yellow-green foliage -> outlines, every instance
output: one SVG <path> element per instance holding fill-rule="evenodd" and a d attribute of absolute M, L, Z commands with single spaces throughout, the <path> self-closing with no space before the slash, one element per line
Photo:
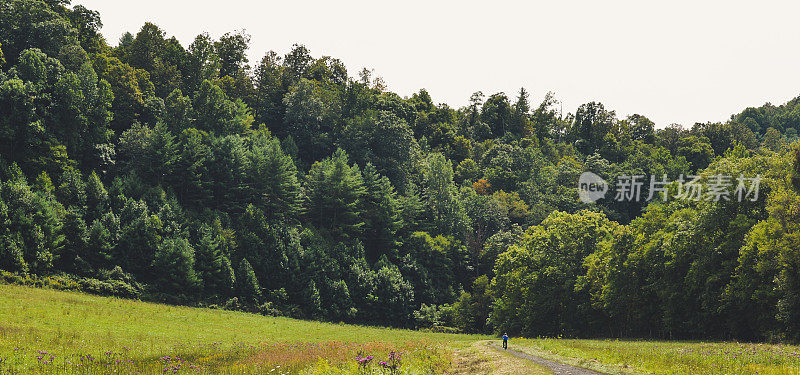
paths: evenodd
<path fill-rule="evenodd" d="M 346 371 L 359 353 L 374 356 L 373 369 L 379 374 L 379 361 L 385 360 L 393 349 L 404 353 L 403 371 L 408 373 L 425 372 L 425 368 L 444 369 L 452 346 L 465 345 L 482 337 L 334 324 L 270 317 L 220 310 L 180 307 L 21 286 L 0 285 L 0 373 L 107 373 L 115 370 L 122 373 L 176 371 L 227 373 L 260 373 L 275 369 L 272 373 L 296 373 L 327 368 Z"/>

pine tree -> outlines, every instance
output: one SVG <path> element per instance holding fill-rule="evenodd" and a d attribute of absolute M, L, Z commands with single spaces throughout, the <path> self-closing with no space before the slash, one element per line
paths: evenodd
<path fill-rule="evenodd" d="M 200 237 L 196 249 L 196 267 L 198 276 L 202 283 L 204 297 L 219 296 L 229 296 L 235 283 L 234 273 L 228 258 L 223 252 L 221 248 L 221 243 L 225 240 L 218 236 L 214 235 L 212 229 L 206 225 L 200 227 Z"/>
<path fill-rule="evenodd" d="M 315 282 L 311 280 L 303 291 L 303 303 L 306 314 L 312 317 L 319 317 L 323 314 L 322 301 L 319 290 L 317 287 Z"/>
<path fill-rule="evenodd" d="M 120 231 L 119 218 L 109 211 L 104 214 L 101 218 L 94 220 L 89 228 L 87 244 L 87 250 L 82 258 L 96 269 L 107 268 L 112 265 L 113 255 L 119 239 Z"/>
<path fill-rule="evenodd" d="M 254 304 L 257 304 L 261 299 L 261 288 L 253 268 L 247 259 L 242 259 L 240 262 L 236 278 L 236 285 L 237 292 L 243 301 Z"/>
<path fill-rule="evenodd" d="M 118 245 L 114 247 L 113 261 L 126 271 L 131 272 L 145 280 L 155 279 L 150 269 L 157 249 L 162 240 L 163 223 L 158 216 L 150 213 L 144 201 L 127 200 L 120 214 L 121 227 Z"/>
<path fill-rule="evenodd" d="M 521 88 L 516 102 L 513 107 L 512 117 L 510 122 L 510 126 L 509 130 L 517 136 L 525 136 L 531 132 L 531 126 L 529 117 L 530 109 L 530 105 L 528 100 L 529 96 L 528 92 L 523 88 Z"/>
<path fill-rule="evenodd" d="M 270 136 L 266 130 L 262 128 L 253 138 L 253 144 L 248 154 L 249 164 L 249 170 L 247 174 L 247 180 L 248 194 L 253 197 L 257 197 L 259 204 L 272 219 L 285 219 L 289 221 L 295 221 L 299 216 L 302 203 L 301 196 L 301 185 L 297 178 L 297 170 L 291 157 L 282 151 L 279 139 Z"/>
<path fill-rule="evenodd" d="M 86 205 L 87 209 L 86 216 L 86 221 L 91 222 L 102 217 L 104 213 L 108 211 L 109 207 L 109 195 L 104 185 L 96 173 L 92 172 L 87 179 L 86 184 Z"/>
<path fill-rule="evenodd" d="M 86 185 L 80 172 L 73 168 L 69 168 L 63 172 L 59 180 L 60 183 L 55 192 L 59 202 L 65 206 L 75 210 L 82 214 L 86 212 L 87 196 Z"/>
<path fill-rule="evenodd" d="M 192 105 L 196 116 L 195 125 L 196 128 L 220 135 L 243 134 L 250 130 L 253 119 L 241 101 L 231 101 L 222 89 L 210 81 L 206 80 L 202 83 L 195 97 Z"/>
<path fill-rule="evenodd" d="M 397 231 L 402 225 L 399 203 L 395 191 L 388 178 L 380 175 L 372 164 L 367 164 L 363 172 L 363 177 L 365 192 L 363 203 L 364 233 L 362 237 L 368 261 L 375 262 L 383 253 L 397 256 L 391 252 L 398 246 Z"/>
<path fill-rule="evenodd" d="M 364 223 L 361 216 L 363 211 L 362 199 L 365 193 L 364 183 L 360 170 L 356 165 L 350 166 L 346 152 L 338 149 L 333 156 L 313 165 L 307 176 L 304 188 L 306 196 L 306 216 L 311 223 L 317 227 L 328 231 L 337 236 L 348 238 L 356 237 L 361 233 Z"/>
<path fill-rule="evenodd" d="M 283 68 L 280 64 L 281 59 L 274 51 L 269 51 L 261 61 L 255 70 L 255 83 L 256 97 L 253 107 L 255 119 L 257 123 L 266 124 L 277 136 L 284 137 L 286 132 L 283 123 L 283 116 L 285 111 L 285 107 L 283 103 L 283 98 L 286 92 L 284 83 L 282 79 L 283 72 Z"/>
<path fill-rule="evenodd" d="M 87 274 L 91 271 L 82 266 L 87 263 L 82 257 L 87 252 L 88 232 L 88 228 L 80 212 L 73 208 L 68 210 L 65 215 L 62 230 L 64 237 L 64 242 L 58 254 L 56 254 L 55 265 L 56 268 L 70 273 Z"/>
<path fill-rule="evenodd" d="M 0 236 L 0 264 L 0 269 L 13 272 L 26 273 L 29 271 L 28 266 L 24 259 L 22 245 L 22 240 L 19 233 L 14 233 L 9 230 L 9 217 L 8 206 L 0 198 Z"/>
<path fill-rule="evenodd" d="M 7 226 L 13 242 L 20 244 L 25 261 L 33 273 L 44 274 L 52 271 L 54 255 L 59 253 L 63 242 L 62 227 L 62 219 L 59 214 L 63 208 L 59 203 L 40 192 L 32 191 L 24 177 L 16 172 L 12 165 L 12 180 L 3 182 L 0 189 L 0 194 L 7 207 Z"/>
<path fill-rule="evenodd" d="M 161 290 L 170 294 L 185 297 L 193 297 L 197 290 L 199 283 L 195 269 L 195 251 L 186 239 L 180 238 L 172 238 L 164 240 L 157 248 L 152 265 L 157 275 L 156 282 L 162 288 Z"/>
<path fill-rule="evenodd" d="M 18 232 L 16 235 L 7 235 L 0 238 L 0 269 L 6 270 L 12 272 L 16 272 L 25 274 L 29 272 L 29 268 L 24 258 L 22 248 L 23 244 Z"/>

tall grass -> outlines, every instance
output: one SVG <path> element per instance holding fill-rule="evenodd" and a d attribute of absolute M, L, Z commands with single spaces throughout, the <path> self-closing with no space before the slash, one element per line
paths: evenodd
<path fill-rule="evenodd" d="M 379 363 L 393 351 L 406 353 L 403 369 L 406 373 L 424 373 L 431 369 L 445 369 L 452 347 L 465 346 L 483 336 L 443 334 L 328 323 L 262 316 L 229 311 L 181 307 L 75 293 L 0 284 L 0 373 L 146 373 L 181 372 L 214 373 L 295 373 L 321 371 L 347 373 L 351 370 L 385 372 Z M 359 353 L 376 357 L 368 368 L 352 368 Z"/>
<path fill-rule="evenodd" d="M 587 367 L 601 369 L 609 373 L 626 374 L 674 374 L 678 375 L 755 374 L 767 375 L 788 374 L 800 374 L 800 347 L 792 345 L 782 345 L 728 342 L 719 343 L 699 342 L 681 342 L 613 340 L 515 339 L 512 348 L 545 356 L 552 354 L 558 359 Z"/>

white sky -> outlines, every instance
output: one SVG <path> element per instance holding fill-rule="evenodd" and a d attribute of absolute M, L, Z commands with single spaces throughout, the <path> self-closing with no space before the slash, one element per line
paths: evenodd
<path fill-rule="evenodd" d="M 547 91 L 554 91 L 565 112 L 573 112 L 580 104 L 597 99 L 622 117 L 636 112 L 647 116 L 660 127 L 676 122 L 689 126 L 695 122 L 723 121 L 748 106 L 758 106 L 768 101 L 778 105 L 800 94 L 800 29 L 797 18 L 800 13 L 800 2 L 792 1 L 579 1 L 395 1 L 275 1 L 144 0 L 130 1 L 104 0 L 74 0 L 75 4 L 99 11 L 105 25 L 102 32 L 113 46 L 126 30 L 135 34 L 145 21 L 153 21 L 187 46 L 196 35 L 206 30 L 215 38 L 229 31 L 244 29 L 252 36 L 250 54 L 251 66 L 270 49 L 284 55 L 295 42 L 305 44 L 316 58 L 325 54 L 343 60 L 353 77 L 363 67 L 371 68 L 388 83 L 389 89 L 405 96 L 425 87 L 436 102 L 444 102 L 456 108 L 467 104 L 470 94 L 479 90 L 488 95 L 502 90 L 513 99 L 521 86 L 530 91 L 535 106 Z"/>

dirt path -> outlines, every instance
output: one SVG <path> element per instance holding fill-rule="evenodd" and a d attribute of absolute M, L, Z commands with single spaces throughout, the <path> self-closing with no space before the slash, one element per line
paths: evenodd
<path fill-rule="evenodd" d="M 526 359 L 546 367 L 552 371 L 556 375 L 602 375 L 602 373 L 596 371 L 573 366 L 568 365 L 553 361 L 538 357 L 525 353 L 513 350 L 504 350 L 495 344 L 489 344 L 489 346 L 497 350 L 506 352 L 520 358 Z"/>

